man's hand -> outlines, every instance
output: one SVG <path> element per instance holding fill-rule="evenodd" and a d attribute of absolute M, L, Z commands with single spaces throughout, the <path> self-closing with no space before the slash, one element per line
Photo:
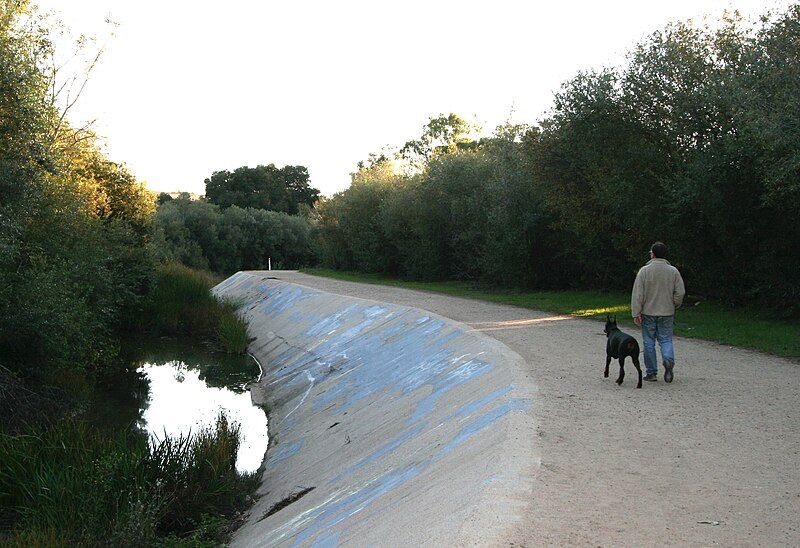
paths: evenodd
<path fill-rule="evenodd" d="M 634 322 L 637 326 L 641 326 L 642 322 L 642 318 L 641 315 L 637 315 L 639 316 L 634 317 Z"/>

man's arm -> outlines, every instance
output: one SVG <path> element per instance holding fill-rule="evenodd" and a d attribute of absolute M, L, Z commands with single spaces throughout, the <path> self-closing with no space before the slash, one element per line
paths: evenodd
<path fill-rule="evenodd" d="M 679 308 L 682 304 L 685 294 L 685 287 L 680 272 L 676 270 L 676 276 L 675 287 L 673 293 L 673 301 L 676 308 Z"/>
<path fill-rule="evenodd" d="M 638 318 L 641 314 L 644 300 L 644 284 L 642 270 L 640 269 L 636 277 L 631 295 L 631 312 L 634 319 Z"/>

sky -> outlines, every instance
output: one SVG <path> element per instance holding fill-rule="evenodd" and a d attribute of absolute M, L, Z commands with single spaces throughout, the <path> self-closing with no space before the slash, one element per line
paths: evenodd
<path fill-rule="evenodd" d="M 95 49 L 103 45 L 103 54 L 69 119 L 77 126 L 91 119 L 110 159 L 124 164 L 153 190 L 204 193 L 204 180 L 215 171 L 262 164 L 307 166 L 312 184 L 327 196 L 346 188 L 358 161 L 387 147 L 396 148 L 419 135 L 430 117 L 452 112 L 481 125 L 487 133 L 506 121 L 533 124 L 551 107 L 553 93 L 578 71 L 621 64 L 634 43 L 673 20 L 702 20 L 705 13 L 717 18 L 725 9 L 737 9 L 746 17 L 754 17 L 771 8 L 783 9 L 787 0 L 558 1 L 460 0 L 285 1 L 37 0 L 38 5 L 62 21 L 73 33 L 96 37 Z"/>

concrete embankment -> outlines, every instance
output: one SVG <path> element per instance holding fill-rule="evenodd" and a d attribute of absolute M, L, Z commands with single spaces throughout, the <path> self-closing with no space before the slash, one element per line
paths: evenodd
<path fill-rule="evenodd" d="M 460 324 L 419 309 L 336 295 L 252 273 L 238 273 L 215 287 L 215 294 L 240 301 L 253 338 L 250 349 L 265 371 L 259 383 L 251 389 L 255 403 L 268 406 L 272 441 L 264 467 L 259 499 L 232 543 L 241 546 L 499 544 L 518 525 L 532 501 L 532 475 L 538 460 L 533 414 L 535 391 L 523 368 L 524 360 L 501 343 Z"/>

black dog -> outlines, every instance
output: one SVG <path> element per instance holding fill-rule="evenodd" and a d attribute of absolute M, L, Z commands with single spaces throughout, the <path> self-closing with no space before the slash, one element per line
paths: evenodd
<path fill-rule="evenodd" d="M 609 366 L 612 358 L 618 358 L 620 367 L 617 384 L 621 385 L 625 376 L 624 369 L 624 362 L 626 357 L 630 356 L 638 373 L 638 381 L 637 388 L 642 388 L 642 373 L 639 361 L 639 355 L 640 351 L 638 342 L 635 338 L 622 332 L 617 326 L 616 317 L 607 316 L 607 320 L 605 326 L 604 331 L 607 335 L 606 362 L 604 377 L 609 377 Z"/>

